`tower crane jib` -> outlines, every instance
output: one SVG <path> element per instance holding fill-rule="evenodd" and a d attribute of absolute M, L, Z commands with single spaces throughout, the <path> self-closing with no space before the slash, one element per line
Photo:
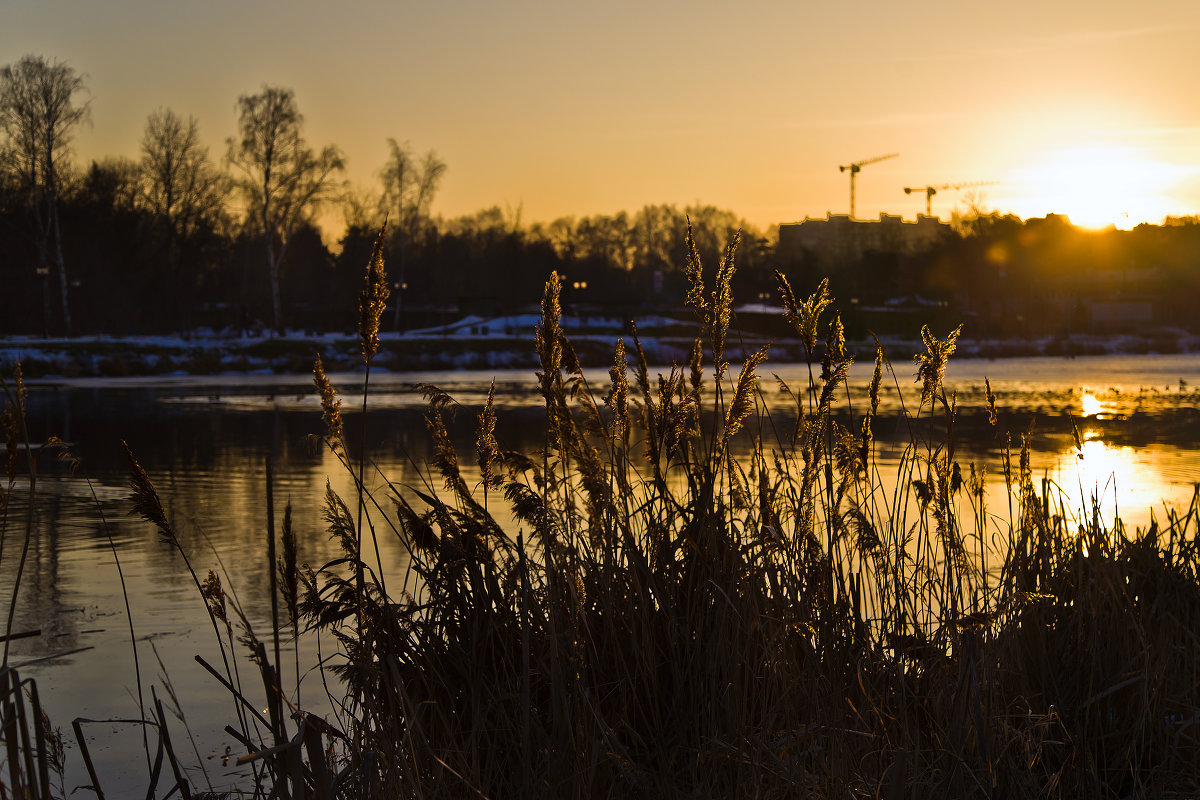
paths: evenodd
<path fill-rule="evenodd" d="M 844 172 L 849 171 L 850 193 L 850 218 L 855 219 L 855 208 L 856 175 L 861 171 L 862 167 L 899 156 L 898 152 L 857 161 L 847 165 L 839 165 L 839 171 Z"/>
<path fill-rule="evenodd" d="M 995 181 L 975 181 L 977 182 L 953 183 L 948 183 L 936 185 L 930 185 L 922 187 L 904 187 L 905 194 L 921 193 L 922 191 L 926 196 L 926 216 L 932 216 L 931 209 L 931 205 L 932 197 L 942 190 L 958 190 L 983 186 L 994 185 Z"/>

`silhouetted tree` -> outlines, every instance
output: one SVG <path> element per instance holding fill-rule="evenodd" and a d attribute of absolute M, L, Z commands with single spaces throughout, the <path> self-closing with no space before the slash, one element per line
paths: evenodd
<path fill-rule="evenodd" d="M 392 220 L 393 241 L 398 252 L 396 276 L 400 291 L 395 293 L 395 326 L 398 330 L 400 326 L 409 249 L 416 243 L 422 227 L 429 221 L 429 209 L 447 167 L 432 149 L 418 159 L 407 145 L 399 145 L 395 139 L 389 139 L 389 158 L 381 173 L 383 192 L 381 201 L 385 211 Z"/>
<path fill-rule="evenodd" d="M 122 334 L 148 331 L 169 323 L 171 314 L 161 301 L 164 291 L 163 282 L 145 234 L 147 215 L 137 207 L 138 164 L 128 158 L 108 158 L 98 162 L 93 161 L 87 169 L 65 185 L 61 201 L 61 214 L 65 230 L 71 233 L 64 240 L 64 250 L 72 265 L 73 321 L 77 333 L 105 332 Z"/>
<path fill-rule="evenodd" d="M 68 65 L 29 54 L 14 64 L 0 68 L 0 128 L 5 138 L 3 152 L 6 166 L 22 185 L 33 224 L 39 273 L 43 275 L 45 328 L 48 333 L 49 306 L 49 274 L 51 258 L 57 268 L 64 333 L 71 335 L 71 317 L 58 207 L 60 176 L 68 157 L 72 131 L 88 114 L 87 102 L 77 103 L 74 97 L 84 90 L 83 78 Z"/>
<path fill-rule="evenodd" d="M 210 160 L 208 148 L 200 143 L 197 120 L 189 116 L 186 121 L 169 109 L 159 109 L 148 117 L 141 145 L 139 201 L 152 216 L 165 241 L 167 281 L 170 307 L 181 313 L 179 285 L 179 249 L 183 241 L 206 225 L 212 225 L 222 212 L 227 180 Z M 177 320 L 182 322 L 182 314 L 177 314 Z"/>
<path fill-rule="evenodd" d="M 240 137 L 228 139 L 228 160 L 244 175 L 238 184 L 246 204 L 248 225 L 264 238 L 271 298 L 273 326 L 282 332 L 283 318 L 280 295 L 280 268 L 290 238 L 321 201 L 327 198 L 334 186 L 333 173 L 343 170 L 344 162 L 341 152 L 335 146 L 327 146 L 319 153 L 313 152 L 302 136 L 303 117 L 298 111 L 292 90 L 265 86 L 259 94 L 241 96 L 237 103 Z"/>

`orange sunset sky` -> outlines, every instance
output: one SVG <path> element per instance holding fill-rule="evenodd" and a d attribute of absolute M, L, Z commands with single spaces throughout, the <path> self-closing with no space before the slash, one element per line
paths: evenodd
<path fill-rule="evenodd" d="M 858 177 L 858 217 L 924 212 L 925 193 L 904 194 L 902 187 L 977 181 L 984 206 L 1026 217 L 1059 211 L 1081 224 L 1126 226 L 1200 211 L 1200 10 L 1195 0 L 1129 0 L 892 3 L 714 2 L 511 0 L 507 2 L 311 2 L 307 0 L 209 0 L 205 2 L 0 0 L 0 64 L 34 53 L 63 60 L 88 77 L 93 121 L 75 137 L 78 160 L 136 154 L 147 115 L 160 106 L 195 116 L 215 158 L 235 129 L 235 99 L 268 83 L 294 88 L 311 145 L 338 144 L 347 156 L 349 181 L 364 186 L 375 183 L 391 137 L 440 154 L 449 167 L 433 213 L 451 217 L 494 205 L 522 208 L 524 221 L 637 209 L 646 203 L 709 203 L 733 210 L 758 226 L 849 210 L 848 179 L 837 166 L 897 151 L 900 157 L 865 167 Z M 963 194 L 945 191 L 934 198 L 933 212 L 947 218 Z"/>

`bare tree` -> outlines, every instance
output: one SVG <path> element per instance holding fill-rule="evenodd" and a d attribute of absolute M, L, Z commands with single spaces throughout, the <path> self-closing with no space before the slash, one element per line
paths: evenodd
<path fill-rule="evenodd" d="M 347 186 L 340 198 L 340 204 L 345 224 L 347 229 L 378 230 L 382 223 L 384 213 L 382 209 L 383 204 L 379 192 L 372 188 L 366 188 L 359 186 Z"/>
<path fill-rule="evenodd" d="M 58 203 L 60 177 L 68 157 L 73 129 L 88 116 L 88 102 L 76 103 L 76 95 L 85 91 L 83 77 L 66 64 L 39 56 L 29 55 L 0 69 L 0 129 L 6 141 L 1 149 L 6 165 L 26 196 L 34 227 L 39 274 L 43 275 L 45 329 L 48 334 L 50 310 L 49 278 L 51 259 L 57 268 L 64 333 L 71 336 L 71 318 L 68 294 L 68 282 L 62 248 Z"/>
<path fill-rule="evenodd" d="M 150 212 L 161 227 L 166 241 L 166 264 L 172 304 L 180 320 L 179 261 L 180 244 L 207 223 L 220 217 L 227 179 L 210 160 L 208 148 L 201 144 L 197 121 L 189 116 L 186 121 L 169 109 L 159 109 L 148 117 L 141 145 L 142 155 L 139 166 L 139 202 Z"/>
<path fill-rule="evenodd" d="M 335 188 L 334 174 L 344 168 L 343 156 L 335 146 L 327 146 L 319 153 L 314 153 L 302 136 L 303 117 L 297 110 L 293 90 L 264 86 L 259 94 L 241 96 L 237 103 L 239 118 L 239 137 L 228 139 L 228 160 L 244 175 L 238 184 L 246 204 L 247 222 L 265 238 L 274 328 L 283 331 L 283 318 L 280 297 L 280 268 L 290 237 Z"/>
<path fill-rule="evenodd" d="M 225 179 L 209 157 L 209 149 L 200 143 L 197 120 L 189 116 L 186 121 L 169 109 L 161 109 L 149 115 L 141 144 L 140 179 L 140 197 L 147 210 L 164 221 L 172 235 L 182 238 L 192 234 L 206 221 L 215 218 L 222 206 Z"/>
<path fill-rule="evenodd" d="M 395 328 L 400 329 L 402 302 L 408 249 L 418 240 L 423 224 L 429 219 L 429 209 L 447 167 L 432 149 L 418 159 L 412 152 L 407 143 L 401 145 L 389 138 L 389 158 L 381 173 L 383 188 L 381 202 L 386 214 L 394 219 L 393 232 L 398 253 L 397 278 L 399 291 L 395 293 Z"/>

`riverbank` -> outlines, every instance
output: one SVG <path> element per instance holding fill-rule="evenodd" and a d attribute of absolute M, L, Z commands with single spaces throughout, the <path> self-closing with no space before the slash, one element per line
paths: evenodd
<path fill-rule="evenodd" d="M 162 375 L 269 374 L 308 374 L 318 352 L 329 370 L 353 370 L 361 366 L 360 341 L 355 333 L 199 331 L 177 336 L 93 336 L 69 338 L 0 337 L 0 369 L 10 370 L 19 359 L 26 377 L 124 377 Z M 381 347 L 374 366 L 397 371 L 444 369 L 500 369 L 537 367 L 538 357 L 529 345 L 537 316 L 524 315 L 495 318 L 470 317 L 436 328 L 381 334 Z M 1162 328 L 1137 333 L 994 339 L 959 338 L 959 357 L 1008 358 L 1161 353 L 1200 353 L 1200 335 L 1177 329 Z M 690 321 L 657 316 L 635 320 L 636 330 L 649 361 L 662 364 L 687 362 L 694 340 Z M 579 360 L 585 366 L 607 366 L 613 343 L 619 336 L 631 341 L 632 328 L 616 318 L 564 318 Z M 804 351 L 798 339 L 749 333 L 732 338 L 730 355 L 738 360 L 770 343 L 773 361 L 800 360 Z M 922 349 L 919 339 L 892 336 L 881 339 L 888 352 L 899 357 Z M 874 342 L 868 339 L 848 342 L 848 348 L 862 358 L 873 358 Z"/>

